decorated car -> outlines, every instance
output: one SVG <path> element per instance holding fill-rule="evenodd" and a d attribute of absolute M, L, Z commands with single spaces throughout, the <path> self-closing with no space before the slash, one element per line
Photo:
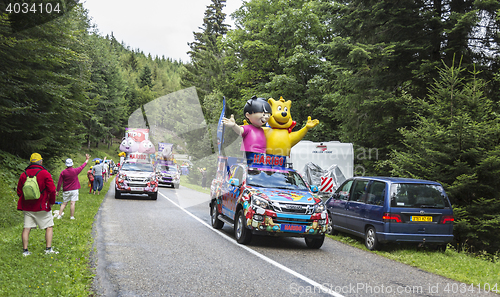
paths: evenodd
<path fill-rule="evenodd" d="M 174 188 L 178 189 L 180 185 L 180 171 L 178 166 L 172 162 L 165 161 L 161 160 L 160 159 L 157 165 L 156 164 L 156 169 L 158 178 L 158 182 L 159 184 L 163 184 L 171 186 Z"/>
<path fill-rule="evenodd" d="M 158 183 L 155 170 L 152 164 L 148 162 L 142 162 L 134 160 L 127 160 L 122 164 L 115 180 L 115 198 L 121 198 L 121 194 L 147 194 L 151 200 L 157 200 L 158 188 Z"/>
<path fill-rule="evenodd" d="M 211 200 L 210 205 L 211 223 L 214 228 L 219 229 L 226 224 L 234 227 L 235 237 L 238 243 L 246 244 L 250 242 L 253 234 L 278 236 L 301 237 L 305 238 L 306 245 L 311 248 L 320 248 L 323 243 L 328 223 L 328 217 L 325 205 L 316 195 L 317 187 L 310 187 L 297 172 L 284 166 L 286 157 L 282 156 L 269 157 L 263 154 L 256 154 L 246 162 L 230 157 L 219 157 L 219 178 L 214 179 L 211 189 Z"/>

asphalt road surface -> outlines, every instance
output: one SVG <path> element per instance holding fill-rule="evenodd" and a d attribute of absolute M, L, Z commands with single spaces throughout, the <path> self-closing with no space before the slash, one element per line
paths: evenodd
<path fill-rule="evenodd" d="M 226 226 L 220 231 L 210 227 L 209 205 L 209 195 L 197 192 L 182 186 L 178 189 L 161 187 L 157 201 L 148 200 L 146 196 L 130 196 L 122 195 L 122 199 L 115 199 L 113 188 L 109 191 L 97 215 L 94 228 L 95 244 L 96 277 L 93 288 L 101 296 L 499 296 L 494 294 L 479 293 L 477 287 L 472 293 L 469 286 L 438 276 L 326 238 L 320 250 L 309 250 L 302 238 L 281 238 L 254 236 L 251 243 L 246 246 L 235 243 L 232 227 Z"/>

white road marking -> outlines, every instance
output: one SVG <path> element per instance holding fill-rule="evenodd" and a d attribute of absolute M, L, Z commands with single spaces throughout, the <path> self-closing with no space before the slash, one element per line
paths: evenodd
<path fill-rule="evenodd" d="M 344 296 L 333 291 L 329 288 L 324 286 L 301 274 L 271 259 L 263 255 L 244 245 L 238 244 L 236 241 L 220 231 L 216 229 L 185 209 L 160 192 L 157 192 L 162 196 L 176 206 L 193 218 L 198 221 L 205 226 L 233 244 L 239 247 L 244 249 L 250 253 L 258 257 L 284 271 L 308 283 L 318 289 L 322 292 L 336 297 L 344 297 Z"/>

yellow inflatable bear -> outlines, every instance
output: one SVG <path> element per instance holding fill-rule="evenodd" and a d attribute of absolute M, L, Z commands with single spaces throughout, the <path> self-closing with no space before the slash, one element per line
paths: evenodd
<path fill-rule="evenodd" d="M 304 137 L 308 130 L 316 126 L 319 122 L 317 119 L 311 120 L 310 115 L 306 124 L 300 131 L 291 132 L 296 123 L 292 120 L 290 111 L 291 107 L 291 100 L 285 101 L 281 96 L 278 102 L 272 98 L 268 98 L 268 102 L 272 109 L 272 114 L 269 119 L 268 123 L 271 128 L 265 127 L 263 128 L 265 133 L 267 144 L 266 154 L 269 154 L 285 156 L 289 156 L 291 148 L 296 144 Z"/>

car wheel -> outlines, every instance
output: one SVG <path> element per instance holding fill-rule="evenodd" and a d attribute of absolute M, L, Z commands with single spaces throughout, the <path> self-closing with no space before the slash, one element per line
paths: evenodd
<path fill-rule="evenodd" d="M 221 229 L 223 226 L 224 224 L 225 223 L 218 219 L 217 202 L 218 201 L 214 200 L 211 205 L 211 224 L 214 229 Z"/>
<path fill-rule="evenodd" d="M 312 249 L 320 249 L 324 242 L 325 237 L 324 235 L 320 238 L 311 238 L 305 237 L 305 242 L 308 247 Z"/>
<path fill-rule="evenodd" d="M 334 229 L 334 226 L 332 217 L 331 213 L 328 213 L 328 221 L 327 230 L 327 234 L 332 235 L 337 235 L 338 233 L 338 231 Z"/>
<path fill-rule="evenodd" d="M 115 189 L 115 199 L 120 199 L 121 197 L 121 192 L 119 190 Z"/>
<path fill-rule="evenodd" d="M 370 251 L 377 250 L 379 247 L 379 243 L 376 235 L 376 231 L 374 227 L 371 226 L 366 229 L 365 238 L 365 245 Z"/>
<path fill-rule="evenodd" d="M 250 231 L 246 226 L 246 219 L 244 215 L 244 211 L 240 210 L 237 215 L 236 222 L 235 220 L 234 230 L 236 241 L 241 244 L 247 244 L 251 241 L 252 235 Z"/>
<path fill-rule="evenodd" d="M 154 193 L 149 195 L 149 198 L 152 200 L 157 200 L 158 194 L 158 192 L 156 192 Z"/>

